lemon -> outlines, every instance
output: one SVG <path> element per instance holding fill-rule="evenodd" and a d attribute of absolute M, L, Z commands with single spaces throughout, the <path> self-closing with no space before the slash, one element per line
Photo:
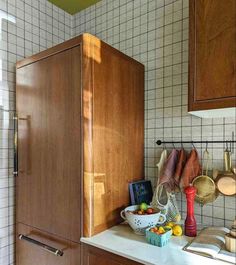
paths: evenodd
<path fill-rule="evenodd" d="M 167 222 L 166 225 L 167 226 L 172 228 L 175 224 L 174 222 Z"/>
<path fill-rule="evenodd" d="M 179 225 L 174 225 L 172 229 L 173 233 L 173 235 L 177 236 L 181 236 L 182 234 L 182 227 Z"/>

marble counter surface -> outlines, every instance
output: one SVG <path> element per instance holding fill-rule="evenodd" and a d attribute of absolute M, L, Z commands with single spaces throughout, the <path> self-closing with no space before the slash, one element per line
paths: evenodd
<path fill-rule="evenodd" d="M 88 244 L 93 246 L 107 251 L 124 257 L 138 262 L 147 265 L 206 265 L 221 265 L 230 264 L 221 261 L 215 260 L 184 251 L 181 249 L 192 239 L 184 236 L 180 237 L 172 237 L 168 245 L 161 248 L 156 246 L 151 245 L 147 243 L 145 237 L 134 234 L 130 227 L 126 224 L 120 224 L 122 225 L 115 226 L 97 235 L 90 238 L 81 238 L 81 242 Z"/>

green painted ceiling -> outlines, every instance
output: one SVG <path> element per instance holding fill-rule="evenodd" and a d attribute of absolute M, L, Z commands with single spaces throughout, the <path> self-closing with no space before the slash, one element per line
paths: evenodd
<path fill-rule="evenodd" d="M 71 14 L 74 14 L 96 3 L 100 1 L 101 0 L 47 0 L 50 2 L 54 4 L 67 12 Z"/>

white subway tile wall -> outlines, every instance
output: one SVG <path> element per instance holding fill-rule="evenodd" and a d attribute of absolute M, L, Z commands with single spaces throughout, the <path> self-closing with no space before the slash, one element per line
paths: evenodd
<path fill-rule="evenodd" d="M 76 35 L 86 32 L 92 33 L 123 52 L 141 62 L 145 65 L 145 174 L 146 178 L 151 180 L 154 187 L 156 182 L 156 165 L 163 147 L 155 145 L 156 140 L 226 140 L 231 138 L 236 129 L 235 118 L 201 119 L 187 114 L 188 80 L 188 54 L 189 12 L 189 0 L 103 0 L 95 5 L 82 11 L 75 15 L 74 30 Z M 216 201 L 203 207 L 195 203 L 197 222 L 208 225 L 223 225 L 230 226 L 236 215 L 236 197 L 219 196 Z M 225 146 L 221 144 L 209 144 L 208 149 L 211 155 L 210 166 L 219 169 L 223 169 L 223 153 Z M 184 219 L 186 214 L 186 203 L 184 194 L 177 194 L 179 207 Z M 205 147 L 204 144 L 195 144 L 201 158 Z M 184 145 L 187 150 L 191 149 L 191 145 Z M 167 149 L 171 150 L 173 146 L 167 144 Z M 232 157 L 235 166 L 235 151 Z M 175 147 L 180 148 L 181 144 Z"/>
<path fill-rule="evenodd" d="M 54 45 L 69 39 L 73 36 L 73 17 L 45 0 L 0 0 L 0 265 L 7 265 L 14 264 L 14 234 L 15 212 L 15 193 L 13 173 L 13 129 L 12 118 L 15 108 L 15 63 L 23 58 L 48 48 Z"/>
<path fill-rule="evenodd" d="M 14 264 L 14 217 L 15 207 L 13 168 L 13 128 L 11 118 L 15 108 L 15 62 L 30 55 L 46 49 L 69 38 L 88 32 L 95 35 L 130 56 L 141 62 L 145 65 L 145 177 L 151 180 L 154 187 L 156 180 L 156 164 L 163 149 L 155 144 L 155 140 L 222 140 L 231 139 L 231 133 L 236 130 L 235 118 L 205 119 L 196 118 L 187 113 L 188 64 L 188 0 L 103 0 L 73 16 L 69 15 L 45 0 L 0 0 L 0 119 L 0 265 L 7 265 Z M 203 206 L 195 204 L 195 209 L 198 223 L 211 225 L 223 225 L 230 226 L 236 214 L 235 210 L 236 198 L 219 196 L 214 203 Z M 208 144 L 208 149 L 211 154 L 211 167 L 222 169 L 223 165 L 223 152 L 224 148 L 223 144 L 212 145 Z M 184 217 L 186 213 L 185 195 L 179 194 L 177 196 L 180 209 Z M 205 145 L 195 145 L 201 155 L 204 150 Z M 235 152 L 232 158 L 235 166 Z M 192 146 L 185 146 L 188 151 Z M 170 151 L 172 146 L 166 146 Z"/>

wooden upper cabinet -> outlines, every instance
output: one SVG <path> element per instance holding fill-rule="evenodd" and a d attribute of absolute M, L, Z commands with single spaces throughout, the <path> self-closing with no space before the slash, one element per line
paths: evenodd
<path fill-rule="evenodd" d="M 236 0 L 230 0 L 224 1 L 220 0 L 190 0 L 190 21 L 189 56 L 189 111 L 193 111 L 213 109 L 236 107 Z"/>

